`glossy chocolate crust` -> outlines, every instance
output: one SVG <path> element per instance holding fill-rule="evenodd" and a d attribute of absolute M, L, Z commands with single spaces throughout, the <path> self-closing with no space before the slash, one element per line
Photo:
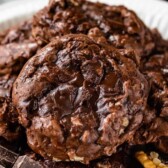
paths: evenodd
<path fill-rule="evenodd" d="M 16 27 L 11 29 L 5 32 L 0 35 L 0 136 L 2 136 L 7 139 L 11 141 L 18 138 L 18 137 L 20 133 L 20 127 L 18 124 L 18 120 L 17 118 L 18 114 L 11 101 L 11 95 L 13 84 L 18 74 L 26 61 L 32 56 L 36 53 L 37 48 L 37 44 L 32 38 L 30 34 L 31 34 L 31 22 L 26 22 Z"/>
<path fill-rule="evenodd" d="M 109 43 L 118 48 L 134 49 L 135 53 L 138 58 L 145 57 L 150 54 L 154 46 L 153 39 L 150 31 L 144 24 L 136 15 L 135 13 L 122 6 L 111 6 L 99 3 L 94 3 L 83 0 L 50 0 L 49 5 L 43 9 L 34 16 L 33 23 L 32 34 L 39 44 L 46 44 L 52 40 L 53 38 L 71 33 L 76 34 L 78 33 L 87 34 L 93 33 L 95 28 L 100 30 L 103 35 Z M 96 39 L 96 33 L 93 38 Z"/>
<path fill-rule="evenodd" d="M 121 55 L 117 50 L 110 46 L 97 44 L 85 35 L 80 34 L 78 35 L 69 35 L 56 39 L 44 48 L 35 56 L 30 59 L 23 68 L 14 85 L 13 92 L 13 102 L 19 113 L 20 122 L 27 130 L 27 137 L 29 146 L 37 153 L 45 157 L 52 158 L 56 160 L 79 161 L 85 163 L 104 155 L 110 155 L 116 151 L 116 147 L 126 141 L 130 141 L 136 130 L 140 127 L 146 108 L 146 102 L 149 89 L 148 84 L 144 76 L 138 70 L 134 61 Z"/>

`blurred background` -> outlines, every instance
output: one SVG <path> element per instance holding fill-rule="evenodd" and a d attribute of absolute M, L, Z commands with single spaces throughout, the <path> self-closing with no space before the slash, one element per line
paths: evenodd
<path fill-rule="evenodd" d="M 16 0 L 0 0 L 0 4 L 12 1 L 18 1 Z M 163 1 L 168 1 L 168 0 L 160 0 Z M 30 1 L 28 0 L 22 0 L 25 1 Z"/>
<path fill-rule="evenodd" d="M 0 0 L 0 4 L 11 1 L 16 1 L 14 0 Z"/>
<path fill-rule="evenodd" d="M 0 0 L 0 4 L 5 3 L 10 1 L 16 1 L 16 0 Z M 23 1 L 24 1 L 24 0 Z M 26 0 L 25 0 L 26 1 Z M 27 1 L 28 1 L 28 0 Z"/>

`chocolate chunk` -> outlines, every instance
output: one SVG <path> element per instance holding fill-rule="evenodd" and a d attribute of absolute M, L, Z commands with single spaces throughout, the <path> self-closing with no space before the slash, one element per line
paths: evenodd
<path fill-rule="evenodd" d="M 25 155 L 26 156 L 20 156 L 17 160 L 13 167 L 11 168 L 42 168 L 42 165 L 37 161 L 36 161 Z"/>
<path fill-rule="evenodd" d="M 17 154 L 10 150 L 0 145 L 0 165 L 3 165 L 5 167 L 12 167 L 12 166 L 16 161 L 18 157 L 18 154 Z"/>

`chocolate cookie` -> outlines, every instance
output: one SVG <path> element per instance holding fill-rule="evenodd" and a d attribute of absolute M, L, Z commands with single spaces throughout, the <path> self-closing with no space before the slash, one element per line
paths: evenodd
<path fill-rule="evenodd" d="M 144 24 L 136 15 L 135 13 L 122 6 L 111 6 L 99 3 L 94 3 L 82 0 L 61 0 L 53 1 L 55 0 L 50 0 L 49 5 L 43 9 L 34 16 L 32 32 L 35 39 L 41 44 L 46 44 L 52 40 L 53 38 L 71 33 L 75 34 L 78 33 L 87 34 L 91 34 L 95 32 L 92 29 L 98 28 L 101 31 L 103 35 L 107 42 L 120 49 L 127 48 L 135 50 L 136 56 L 140 59 L 149 55 L 154 47 L 153 39 L 150 31 Z M 93 36 L 96 37 L 97 33 Z"/>
<path fill-rule="evenodd" d="M 140 127 L 146 108 L 146 102 L 149 90 L 148 83 L 143 75 L 140 73 L 132 59 L 124 57 L 114 48 L 108 45 L 101 45 L 96 43 L 85 35 L 80 34 L 78 35 L 69 35 L 58 38 L 53 41 L 45 47 L 35 56 L 28 60 L 17 79 L 14 85 L 13 92 L 13 102 L 19 113 L 20 123 L 26 128 L 28 144 L 35 152 L 45 157 L 51 158 L 55 160 L 78 161 L 85 163 L 104 155 L 110 155 L 116 151 L 116 148 L 124 142 L 131 140 L 136 130 Z"/>
<path fill-rule="evenodd" d="M 25 42 L 23 43 L 10 43 L 5 45 L 1 45 L 0 48 L 0 75 L 8 74 L 12 73 L 16 73 L 20 72 L 21 69 L 26 61 L 32 56 L 36 53 L 37 48 L 37 44 L 32 42 Z"/>
<path fill-rule="evenodd" d="M 2 33 L 1 36 L 2 38 L 0 42 L 0 75 L 14 73 L 19 73 L 21 69 L 24 64 L 30 57 L 36 53 L 37 49 L 37 44 L 33 38 L 32 39 L 31 33 L 32 29 L 32 25 L 31 21 L 27 21 L 16 27 L 10 29 Z"/>
<path fill-rule="evenodd" d="M 0 32 L 0 45 L 3 45 L 16 42 L 17 43 L 21 43 L 27 40 L 32 41 L 34 41 L 32 35 L 31 31 L 32 29 L 32 22 L 30 21 L 26 21 L 22 23 L 17 26 L 11 28 L 3 32 Z"/>
<path fill-rule="evenodd" d="M 32 40 L 31 35 L 30 37 L 31 31 L 31 26 L 30 22 L 26 22 L 15 28 L 13 28 L 4 33 L 2 33 L 0 43 L 0 97 L 0 136 L 2 136 L 10 141 L 15 139 L 19 136 L 20 126 L 18 125 L 18 121 L 17 117 L 18 115 L 15 108 L 13 106 L 11 100 L 11 95 L 13 84 L 18 74 L 26 61 L 36 53 L 38 47 L 36 42 Z"/>
<path fill-rule="evenodd" d="M 5 74 L 7 75 L 0 76 L 0 135 L 9 140 L 13 140 L 19 137 L 20 128 L 18 125 L 18 121 L 17 119 L 18 115 L 15 108 L 13 106 L 11 100 L 11 96 L 12 86 L 17 76 L 13 75 Z"/>
<path fill-rule="evenodd" d="M 155 117 L 151 118 L 150 122 L 144 124 L 142 128 L 138 131 L 136 137 L 135 135 L 136 143 L 145 143 L 155 142 L 159 149 L 164 152 L 168 153 L 168 131 L 167 133 L 168 125 L 168 41 L 163 40 L 159 33 L 155 30 L 154 29 L 153 33 L 155 45 L 153 52 L 149 57 L 149 58 L 142 63 L 141 62 L 142 66 L 141 71 L 143 71 L 143 73 L 147 75 L 151 83 L 151 90 L 148 99 L 148 103 L 151 109 L 155 110 Z M 150 112 L 147 117 L 149 118 Z"/>

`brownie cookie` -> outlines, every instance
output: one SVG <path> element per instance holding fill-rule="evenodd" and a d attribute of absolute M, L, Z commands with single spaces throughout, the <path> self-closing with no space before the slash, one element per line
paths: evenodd
<path fill-rule="evenodd" d="M 13 73 L 18 73 L 21 69 L 26 60 L 36 53 L 37 49 L 37 44 L 33 39 L 31 35 L 32 25 L 30 21 L 29 22 L 25 22 L 18 26 L 19 27 L 12 28 L 2 33 L 1 32 L 0 51 L 0 75 L 8 74 Z"/>
<path fill-rule="evenodd" d="M 144 63 L 142 71 L 148 76 L 151 81 L 151 85 L 152 87 L 150 97 L 150 106 L 154 106 L 157 111 L 157 116 L 163 117 L 166 118 L 168 117 L 168 41 L 163 40 L 161 36 L 160 37 L 158 32 L 153 32 L 154 35 L 152 36 L 155 36 L 155 44 L 156 46 L 153 52 L 150 56 L 148 60 Z"/>
<path fill-rule="evenodd" d="M 30 35 L 31 33 L 31 23 L 29 22 L 25 22 L 19 26 L 11 29 L 1 35 L 0 46 L 0 136 L 2 136 L 8 140 L 12 140 L 16 139 L 19 135 L 20 127 L 18 124 L 17 114 L 16 110 L 13 106 L 11 100 L 11 95 L 13 84 L 18 74 L 26 61 L 37 52 L 37 44 L 32 38 Z"/>
<path fill-rule="evenodd" d="M 154 47 L 153 39 L 150 31 L 144 24 L 136 15 L 135 13 L 122 6 L 111 6 L 99 3 L 94 3 L 82 0 L 61 0 L 53 1 L 55 0 L 50 0 L 49 5 L 43 9 L 34 16 L 33 23 L 32 33 L 34 37 L 38 42 L 40 44 L 44 45 L 51 41 L 53 38 L 71 33 L 76 34 L 76 33 L 89 34 L 93 32 L 92 29 L 96 28 L 100 30 L 107 42 L 120 49 L 127 48 L 134 49 L 139 61 L 141 57 L 147 57 L 151 52 Z"/>
<path fill-rule="evenodd" d="M 12 43 L 0 46 L 0 75 L 15 73 L 18 73 L 21 69 L 24 64 L 30 57 L 36 53 L 37 48 L 37 44 L 32 42 L 25 42 L 23 43 Z"/>
<path fill-rule="evenodd" d="M 136 143 L 145 143 L 155 142 L 159 149 L 164 152 L 168 153 L 168 131 L 167 133 L 168 127 L 168 41 L 163 40 L 159 33 L 155 30 L 153 32 L 155 47 L 152 54 L 151 54 L 149 58 L 142 63 L 142 68 L 143 73 L 147 75 L 151 83 L 151 90 L 148 99 L 148 103 L 151 109 L 155 112 L 154 115 L 155 117 L 151 118 L 150 122 L 149 123 L 145 123 L 141 129 L 138 131 L 136 137 L 135 135 Z M 149 113 L 148 118 L 151 113 Z"/>
<path fill-rule="evenodd" d="M 11 94 L 12 86 L 16 78 L 16 76 L 14 75 L 10 76 L 9 74 L 5 74 L 7 75 L 0 76 L 0 136 L 2 136 L 6 139 L 9 140 L 13 140 L 17 138 L 19 136 L 20 128 L 17 124 L 19 124 L 18 123 L 17 119 L 18 115 L 15 108 L 13 106 L 11 100 Z"/>
<path fill-rule="evenodd" d="M 0 33 L 0 45 L 3 45 L 15 42 L 18 43 L 22 43 L 22 42 L 27 40 L 32 41 L 34 41 L 31 33 L 32 27 L 32 22 L 30 21 L 26 21 L 22 23 L 18 26 L 13 27 L 5 31 Z"/>
<path fill-rule="evenodd" d="M 14 85 L 12 98 L 13 102 L 19 113 L 19 122 L 26 128 L 28 144 L 35 152 L 45 157 L 53 158 L 55 160 L 70 161 L 79 161 L 85 163 L 104 155 L 110 155 L 116 151 L 116 148 L 124 142 L 131 140 L 136 130 L 140 127 L 146 108 L 146 100 L 148 95 L 149 89 L 148 83 L 143 75 L 140 73 L 132 59 L 124 57 L 114 48 L 108 45 L 101 45 L 94 42 L 85 35 L 80 34 L 78 35 L 69 35 L 58 38 L 53 41 L 45 47 L 35 56 L 28 60 L 17 79 Z"/>
<path fill-rule="evenodd" d="M 16 139 L 15 132 L 15 130 L 19 128 L 15 128 L 12 126 L 18 125 L 15 123 L 18 123 L 16 118 L 17 114 L 16 109 L 12 106 L 11 97 L 11 93 L 13 84 L 20 70 L 24 64 L 27 60 L 29 58 L 33 55 L 37 48 L 37 47 L 38 46 L 33 43 L 22 44 L 16 43 L 12 43 L 1 46 L 0 47 L 0 117 L 0 136 L 2 136 L 7 139 L 10 140 Z M 13 132 L 14 132 L 14 133 L 10 133 Z"/>

